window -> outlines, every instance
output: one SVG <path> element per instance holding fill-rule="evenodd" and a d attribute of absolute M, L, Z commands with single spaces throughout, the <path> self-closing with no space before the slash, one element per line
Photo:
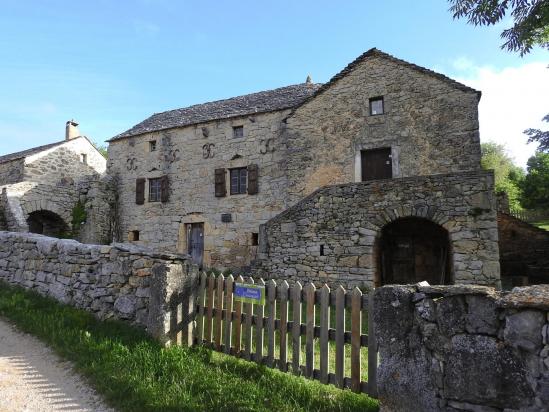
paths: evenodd
<path fill-rule="evenodd" d="M 128 240 L 131 241 L 139 241 L 140 232 L 136 230 L 135 230 L 128 232 Z"/>
<path fill-rule="evenodd" d="M 244 126 L 234 126 L 233 129 L 233 137 L 235 138 L 239 138 L 244 136 Z"/>
<path fill-rule="evenodd" d="M 149 148 L 150 152 L 152 152 L 156 151 L 157 147 L 157 145 L 156 141 L 149 141 Z"/>
<path fill-rule="evenodd" d="M 254 246 L 258 246 L 259 242 L 259 237 L 258 233 L 252 233 L 251 240 L 251 245 Z"/>
<path fill-rule="evenodd" d="M 239 168 L 235 169 L 230 169 L 230 194 L 233 195 L 239 194 L 243 194 L 247 193 L 247 168 Z"/>
<path fill-rule="evenodd" d="M 155 178 L 153 179 L 149 179 L 149 202 L 157 202 L 161 201 L 161 194 L 162 178 Z"/>
<path fill-rule="evenodd" d="M 87 154 L 81 154 L 81 159 L 80 159 L 82 163 L 87 164 Z"/>
<path fill-rule="evenodd" d="M 324 245 L 322 244 L 321 243 L 319 252 L 320 256 L 325 256 Z"/>
<path fill-rule="evenodd" d="M 374 97 L 376 98 L 371 98 L 369 99 L 370 109 L 370 115 L 379 115 L 384 114 L 384 102 L 383 97 Z"/>

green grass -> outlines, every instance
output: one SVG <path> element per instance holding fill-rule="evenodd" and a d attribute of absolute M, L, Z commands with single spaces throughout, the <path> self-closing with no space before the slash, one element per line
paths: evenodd
<path fill-rule="evenodd" d="M 347 411 L 374 411 L 378 409 L 377 401 L 364 396 L 280 372 L 201 348 L 184 348 L 178 347 L 164 348 L 139 330 L 117 321 L 100 322 L 88 313 L 56 302 L 51 299 L 0 282 L 0 315 L 10 320 L 20 329 L 36 336 L 53 348 L 59 355 L 73 362 L 75 366 L 104 397 L 112 405 L 122 411 Z"/>
<path fill-rule="evenodd" d="M 549 220 L 542 220 L 544 221 L 534 222 L 532 224 L 538 227 L 549 231 Z"/>

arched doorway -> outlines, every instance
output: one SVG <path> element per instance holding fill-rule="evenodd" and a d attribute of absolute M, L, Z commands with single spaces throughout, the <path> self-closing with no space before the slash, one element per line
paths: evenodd
<path fill-rule="evenodd" d="M 54 237 L 66 237 L 69 231 L 68 225 L 63 220 L 60 216 L 53 212 L 45 210 L 41 210 L 30 213 L 27 221 L 29 229 L 29 232 Z"/>
<path fill-rule="evenodd" d="M 448 232 L 444 228 L 429 220 L 421 218 L 411 217 L 396 220 L 383 227 L 378 246 L 378 278 L 376 284 L 414 284 L 425 280 L 431 284 L 452 284 L 452 278 L 450 256 L 450 245 Z"/>

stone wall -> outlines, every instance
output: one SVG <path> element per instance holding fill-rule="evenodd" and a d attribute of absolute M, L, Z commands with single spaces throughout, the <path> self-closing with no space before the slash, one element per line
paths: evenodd
<path fill-rule="evenodd" d="M 479 96 L 477 92 L 449 79 L 442 79 L 431 72 L 414 66 L 381 53 L 374 53 L 369 57 L 354 64 L 319 94 L 301 106 L 288 118 L 285 132 L 288 148 L 288 177 L 290 202 L 294 203 L 318 188 L 327 185 L 361 181 L 360 150 L 379 148 L 391 148 L 393 177 L 405 177 L 480 170 L 480 149 L 477 108 Z M 380 96 L 384 98 L 384 115 L 369 115 L 369 99 Z"/>
<path fill-rule="evenodd" d="M 71 183 L 81 180 L 90 180 L 94 175 L 97 179 L 106 169 L 106 160 L 91 144 L 85 137 L 79 137 L 52 148 L 27 157 L 25 160 L 24 177 L 25 181 L 42 183 L 51 185 L 55 185 L 60 182 Z M 86 154 L 86 161 L 84 162 L 81 156 Z"/>
<path fill-rule="evenodd" d="M 116 184 L 109 176 L 101 179 L 92 176 L 90 180 L 80 178 L 78 182 L 68 181 L 59 181 L 55 184 L 49 184 L 26 181 L 2 187 L 2 192 L 0 196 L 0 211 L 5 221 L 4 229 L 16 232 L 29 232 L 29 227 L 27 222 L 31 213 L 45 211 L 53 213 L 61 218 L 67 229 L 63 236 L 72 237 L 84 243 L 110 244 L 113 240 L 115 231 L 116 189 Z M 86 219 L 80 227 L 73 228 L 73 211 L 79 202 L 84 208 L 86 215 Z"/>
<path fill-rule="evenodd" d="M 0 163 L 0 185 L 4 185 L 8 184 L 17 183 L 23 180 L 24 174 L 24 159 L 16 159 L 8 162 Z"/>
<path fill-rule="evenodd" d="M 549 231 L 544 230 L 534 226 L 503 212 L 498 212 L 498 221 L 500 260 L 502 280 L 504 288 L 510 288 L 514 286 L 542 283 L 549 283 Z"/>
<path fill-rule="evenodd" d="M 387 286 L 376 289 L 374 296 L 374 319 L 380 359 L 377 380 L 381 411 L 399 412 L 404 411 L 483 411 L 487 412 L 508 411 L 546 411 L 549 404 L 549 285 L 515 288 L 511 293 L 497 292 L 490 288 L 475 286 Z"/>
<path fill-rule="evenodd" d="M 332 186 L 320 189 L 267 223 L 261 231 L 259 256 L 254 265 L 254 272 L 261 277 L 342 284 L 350 288 L 357 286 L 371 288 L 380 284 L 379 241 L 382 229 L 389 223 L 405 217 L 419 217 L 435 223 L 447 230 L 450 244 L 451 280 L 456 283 L 470 283 L 500 286 L 500 279 L 495 196 L 493 192 L 493 173 L 480 171 L 441 175 L 383 180 Z"/>
<path fill-rule="evenodd" d="M 60 301 L 91 312 L 101 319 L 121 319 L 145 328 L 154 335 L 160 337 L 169 329 L 169 315 L 163 316 L 164 309 L 169 313 L 170 299 L 175 285 L 181 284 L 187 277 L 196 272 L 196 267 L 189 266 L 184 255 L 154 253 L 148 250 L 132 246 L 115 244 L 111 246 L 87 245 L 71 240 L 63 240 L 27 233 L 0 232 L 0 280 L 27 288 Z"/>
<path fill-rule="evenodd" d="M 258 233 L 259 226 L 285 209 L 285 196 L 286 178 L 284 165 L 285 157 L 284 146 L 280 136 L 282 121 L 290 111 L 283 111 L 210 122 L 192 126 L 145 134 L 111 142 L 109 146 L 109 173 L 118 178 L 119 206 L 121 241 L 127 241 L 129 231 L 140 231 L 138 244 L 150 247 L 187 252 L 186 224 L 204 223 L 204 263 L 206 267 L 229 268 L 242 268 L 248 266 L 256 251 L 252 233 Z M 258 193 L 254 195 L 242 194 L 230 195 L 228 169 L 246 166 L 257 163 L 259 171 Z M 170 181 L 169 199 L 166 203 L 148 201 L 148 179 L 145 189 L 145 204 L 136 205 L 136 178 L 156 178 L 167 174 Z M 215 197 L 215 170 L 219 168 L 226 168 L 227 196 Z M 244 126 L 244 137 L 233 138 L 233 126 Z M 230 214 L 230 222 L 221 222 L 222 214 Z M 156 151 L 150 151 L 150 141 L 156 141 Z"/>

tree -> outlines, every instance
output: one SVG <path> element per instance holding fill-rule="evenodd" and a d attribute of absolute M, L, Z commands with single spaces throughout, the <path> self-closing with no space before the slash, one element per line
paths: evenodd
<path fill-rule="evenodd" d="M 509 51 L 518 52 L 522 56 L 530 52 L 534 45 L 538 45 L 549 50 L 549 0 L 449 0 L 450 8 L 454 18 L 467 18 L 468 22 L 476 26 L 493 25 L 500 22 L 509 12 L 513 19 L 513 27 L 503 30 L 501 36 L 505 41 L 501 48 Z"/>
<path fill-rule="evenodd" d="M 529 136 L 528 143 L 537 142 L 539 143 L 537 150 L 542 152 L 549 153 L 549 130 L 543 131 L 539 129 L 535 129 L 530 128 L 524 131 L 524 133 Z M 549 114 L 543 118 L 543 122 L 544 121 L 549 123 Z"/>
<path fill-rule="evenodd" d="M 546 153 L 538 151 L 534 156 L 530 157 L 527 163 L 527 169 L 528 173 L 525 178 L 522 185 L 523 189 L 523 201 L 525 207 L 537 209 L 549 209 L 549 153 Z"/>
<path fill-rule="evenodd" d="M 93 142 L 94 147 L 106 158 L 108 158 L 108 153 L 107 146 L 104 144 L 100 144 L 96 142 Z"/>
<path fill-rule="evenodd" d="M 482 168 L 486 170 L 494 170 L 495 182 L 495 189 L 496 193 L 505 192 L 509 199 L 509 205 L 512 210 L 522 209 L 521 200 L 522 195 L 521 186 L 525 174 L 523 169 L 515 165 L 511 157 L 507 154 L 504 145 L 493 143 L 483 143 L 481 146 L 481 155 L 482 153 L 481 164 Z"/>

